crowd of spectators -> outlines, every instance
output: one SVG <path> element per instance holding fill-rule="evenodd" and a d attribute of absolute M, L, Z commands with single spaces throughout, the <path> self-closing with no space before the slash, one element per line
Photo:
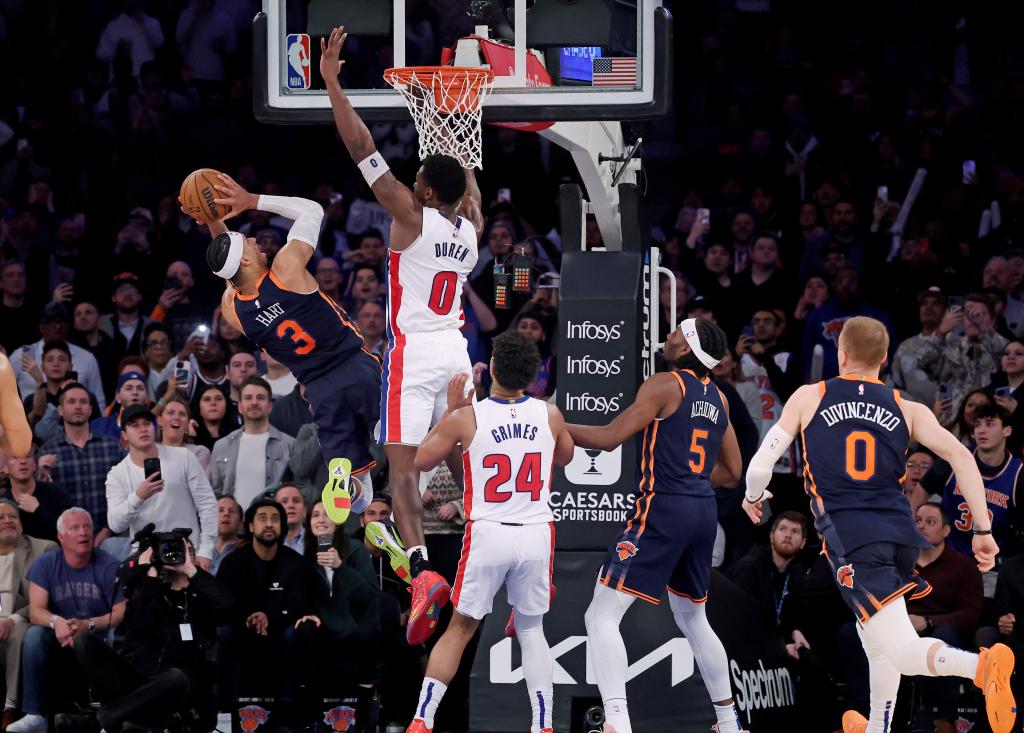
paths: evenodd
<path fill-rule="evenodd" d="M 240 697 L 276 698 L 291 716 L 340 691 L 320 689 L 321 679 L 349 679 L 356 720 L 405 721 L 421 652 L 403 643 L 409 597 L 378 551 L 362 542 L 360 522 L 334 528 L 317 501 L 326 475 L 302 385 L 219 316 L 219 287 L 203 261 L 209 234 L 177 210 L 177 185 L 191 169 L 210 165 L 229 172 L 250 191 L 310 196 L 327 212 L 312 270 L 323 291 L 355 317 L 370 352 L 384 352 L 387 214 L 373 199 L 330 128 L 279 128 L 257 124 L 251 112 L 250 24 L 256 0 L 101 0 L 87 4 L 6 0 L 0 4 L 4 97 L 0 105 L 0 346 L 10 357 L 36 442 L 33 455 L 6 463 L 0 500 L 0 638 L 6 661 L 5 724 L 15 733 L 37 733 L 77 688 L 49 685 L 48 673 L 77 663 L 96 684 L 103 728 L 114 733 L 138 711 L 123 702 L 133 684 L 185 699 L 200 720 Z M 985 481 L 1003 563 L 984 578 L 965 559 L 971 522 L 948 466 L 921 449 L 908 454 L 905 493 L 928 544 L 918 566 L 936 591 L 909 606 L 918 631 L 968 647 L 1003 640 L 1024 656 L 1024 565 L 1021 561 L 1024 413 L 1024 159 L 1016 123 L 1024 116 L 1024 66 L 1009 29 L 1019 26 L 1012 3 L 975 7 L 890 0 L 834 9 L 799 3 L 701 0 L 676 9 L 674 113 L 645 130 L 649 236 L 676 275 L 678 313 L 714 318 L 734 344 L 714 375 L 734 406 L 733 421 L 747 458 L 799 384 L 837 375 L 837 337 L 846 318 L 867 314 L 885 322 L 892 338 L 885 378 L 907 398 L 925 403 L 975 453 Z M 560 269 L 556 186 L 573 172 L 565 155 L 523 132 L 486 127 L 481 182 L 487 227 L 480 234 L 480 261 L 464 291 L 465 336 L 482 385 L 491 336 L 513 327 L 537 339 L 545 361 L 530 393 L 548 399 L 557 393 L 557 285 L 543 274 Z M 738 510 L 742 490 L 721 491 L 722 572 L 751 595 L 752 607 L 773 618 L 801 677 L 833 680 L 853 705 L 866 702 L 866 667 L 849 614 L 837 598 L 802 496 L 800 457 L 795 451 L 776 466 L 771 524 L 752 529 Z M 151 522 L 160 531 L 191 529 L 189 559 L 160 573 L 145 571 L 127 602 L 112 578 L 134 535 Z M 454 575 L 464 511 L 457 485 L 442 471 L 424 494 L 429 547 L 442 573 Z M 213 672 L 192 652 L 162 657 L 146 634 L 145 610 L 156 606 L 153 575 L 196 616 L 166 611 L 168 628 L 189 625 L 204 654 L 218 646 L 223 663 Z M 406 18 L 424 61 L 467 22 L 441 0 L 408 0 Z M 902 720 L 948 732 L 960 715 L 959 688 L 920 685 Z M 492 264 L 514 252 L 530 258 L 536 288 L 496 307 Z M 372 129 L 393 170 L 408 176 L 416 164 L 412 124 L 379 124 Z M 288 223 L 256 210 L 235 223 L 272 258 L 284 243 Z M 798 694 L 821 730 L 834 730 L 836 710 Z M 362 520 L 387 518 L 391 508 L 383 468 L 374 483 L 384 488 Z M 118 659 L 97 647 L 123 618 Z M 171 668 L 188 670 L 192 692 L 184 692 Z M 670 289 L 661 288 L 662 320 L 668 328 Z M 465 710 L 438 725 L 464 730 Z M 925 176 L 913 203 L 906 200 L 920 169 Z M 586 244 L 600 246 L 600 234 L 591 221 Z"/>

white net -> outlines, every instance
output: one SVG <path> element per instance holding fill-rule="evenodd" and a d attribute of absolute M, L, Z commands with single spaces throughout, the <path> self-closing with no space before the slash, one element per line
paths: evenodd
<path fill-rule="evenodd" d="M 456 158 L 465 167 L 482 168 L 482 151 L 481 128 L 482 103 L 491 90 L 494 74 L 488 69 L 469 67 L 410 67 L 386 70 L 385 78 L 395 89 L 401 92 L 415 124 L 419 139 L 420 160 L 431 154 L 446 154 Z"/>

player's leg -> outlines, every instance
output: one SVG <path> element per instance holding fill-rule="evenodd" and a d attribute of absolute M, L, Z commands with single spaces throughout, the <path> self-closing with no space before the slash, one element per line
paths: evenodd
<path fill-rule="evenodd" d="M 417 705 L 415 719 L 408 729 L 408 733 L 419 733 L 433 729 L 435 714 L 449 684 L 456 674 L 465 648 L 476 632 L 480 622 L 455 610 L 447 628 L 432 650 L 428 662 Z"/>
<path fill-rule="evenodd" d="M 606 720 L 605 730 L 617 733 L 632 733 L 626 695 L 626 675 L 628 659 L 624 641 L 619 628 L 623 617 L 636 598 L 614 590 L 599 581 L 596 585 L 593 598 L 585 614 L 588 646 L 598 687 L 601 694 Z"/>
<path fill-rule="evenodd" d="M 541 733 L 553 730 L 553 665 L 549 646 L 543 631 L 543 617 L 550 608 L 555 536 L 554 523 L 505 528 L 505 535 L 510 538 L 517 564 L 507 575 L 505 581 L 509 601 L 515 612 L 517 638 L 521 649 L 523 669 L 533 715 L 530 733 Z"/>
<path fill-rule="evenodd" d="M 843 717 L 844 733 L 889 733 L 899 688 L 901 676 L 882 648 L 878 647 L 873 639 L 864 636 L 862 627 L 858 624 L 857 631 L 862 643 L 869 667 L 870 701 L 870 719 L 865 719 L 856 711 L 848 711 Z"/>
<path fill-rule="evenodd" d="M 668 586 L 670 606 L 677 626 L 689 642 L 715 710 L 718 733 L 739 733 L 742 729 L 730 686 L 727 654 L 721 641 L 710 625 L 706 613 L 712 555 L 717 531 L 717 502 L 713 497 L 703 498 L 682 497 L 680 504 L 683 511 L 679 513 L 678 533 L 687 543 L 673 570 Z"/>

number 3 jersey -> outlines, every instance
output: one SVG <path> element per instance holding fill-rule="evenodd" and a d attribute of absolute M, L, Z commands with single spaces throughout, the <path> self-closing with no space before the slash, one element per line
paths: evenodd
<path fill-rule="evenodd" d="M 928 548 L 918 532 L 902 489 L 909 433 L 901 407 L 899 393 L 876 379 L 854 375 L 844 375 L 819 384 L 821 400 L 814 417 L 803 431 L 805 483 L 817 529 L 824 536 L 828 551 L 844 556 L 854 549 L 873 542 L 885 542 Z"/>
<path fill-rule="evenodd" d="M 475 266 L 478 258 L 477 235 L 472 224 L 465 217 L 457 216 L 454 224 L 434 208 L 424 207 L 422 211 L 422 227 L 420 235 L 407 249 L 400 251 L 389 250 L 387 280 L 389 292 L 387 322 L 391 341 L 407 334 L 462 328 L 464 318 L 461 303 L 463 285 Z"/>
<path fill-rule="evenodd" d="M 362 348 L 362 336 L 346 312 L 319 289 L 309 293 L 300 293 L 288 290 L 272 272 L 268 270 L 257 283 L 257 292 L 253 297 L 235 293 L 233 308 L 246 336 L 272 357 L 287 367 L 301 383 L 306 384 L 337 367 Z"/>
<path fill-rule="evenodd" d="M 468 449 L 464 451 L 465 488 L 464 503 L 466 517 L 470 520 L 487 520 L 512 524 L 537 524 L 554 521 L 549 503 L 555 442 L 549 423 L 547 402 L 524 396 L 515 401 L 503 400 L 492 397 L 473 404 L 476 423 L 476 433 Z"/>
<path fill-rule="evenodd" d="M 998 466 L 989 466 L 980 460 L 975 448 L 975 461 L 982 476 L 994 540 L 1004 552 L 1011 549 L 1013 543 L 1014 515 L 1020 500 L 1019 487 L 1024 477 L 1024 465 L 1020 459 L 1006 451 L 1003 463 Z M 937 461 L 927 479 L 921 482 L 930 491 L 944 474 L 945 479 L 941 489 L 943 506 L 951 522 L 951 532 L 947 541 L 955 549 L 968 556 L 973 556 L 973 516 L 949 464 L 944 461 Z"/>

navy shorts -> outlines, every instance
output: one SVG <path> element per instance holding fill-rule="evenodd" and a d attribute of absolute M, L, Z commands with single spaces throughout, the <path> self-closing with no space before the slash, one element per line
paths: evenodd
<path fill-rule="evenodd" d="M 372 467 L 375 461 L 369 449 L 374 428 L 378 422 L 381 384 L 381 367 L 378 359 L 361 350 L 321 376 L 304 383 L 306 398 L 311 404 L 325 463 L 335 458 L 347 458 L 351 461 L 353 474 L 359 474 Z"/>
<path fill-rule="evenodd" d="M 655 604 L 659 603 L 664 590 L 698 603 L 706 602 L 718 516 L 716 498 L 657 493 L 641 495 L 637 500 L 636 513 L 609 548 L 607 557 L 599 573 L 599 581 L 608 586 Z"/>
<path fill-rule="evenodd" d="M 916 563 L 920 551 L 919 547 L 886 542 L 875 542 L 858 547 L 842 556 L 833 554 L 829 548 L 826 537 L 825 553 L 844 601 L 862 623 L 866 621 L 896 598 L 909 594 L 911 599 L 921 598 L 931 592 L 931 586 L 916 573 Z"/>

